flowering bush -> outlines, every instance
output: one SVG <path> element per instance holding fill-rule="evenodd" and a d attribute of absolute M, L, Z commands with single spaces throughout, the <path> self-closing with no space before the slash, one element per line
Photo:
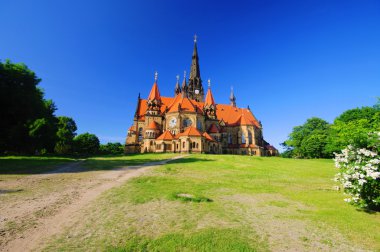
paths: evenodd
<path fill-rule="evenodd" d="M 342 184 L 345 194 L 348 196 L 345 201 L 357 206 L 376 210 L 380 210 L 380 158 L 379 154 L 380 140 L 380 133 L 369 133 L 369 145 L 365 148 L 360 148 L 350 145 L 339 154 L 335 153 L 335 166 L 340 169 L 340 173 L 336 174 L 335 180 Z"/>

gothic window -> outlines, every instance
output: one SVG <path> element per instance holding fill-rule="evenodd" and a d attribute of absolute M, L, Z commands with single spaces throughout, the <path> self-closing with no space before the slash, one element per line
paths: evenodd
<path fill-rule="evenodd" d="M 244 144 L 246 143 L 246 139 L 244 134 L 242 131 L 241 139 L 241 143 Z"/>
<path fill-rule="evenodd" d="M 254 143 L 252 141 L 252 135 L 251 131 L 248 131 L 248 140 L 249 144 L 250 144 Z"/>
<path fill-rule="evenodd" d="M 192 148 L 195 148 L 195 144 L 197 143 L 193 142 L 192 144 Z"/>
<path fill-rule="evenodd" d="M 192 123 L 191 119 L 187 118 L 186 117 L 183 121 L 183 126 L 184 128 L 188 127 L 192 125 Z"/>
<path fill-rule="evenodd" d="M 139 130 L 138 141 L 142 141 L 143 137 L 142 133 L 143 129 L 143 128 L 140 127 Z"/>
<path fill-rule="evenodd" d="M 202 124 L 200 120 L 198 120 L 197 123 L 197 128 L 198 130 L 202 130 Z"/>
<path fill-rule="evenodd" d="M 183 147 L 181 148 L 185 148 L 185 142 L 183 142 Z"/>

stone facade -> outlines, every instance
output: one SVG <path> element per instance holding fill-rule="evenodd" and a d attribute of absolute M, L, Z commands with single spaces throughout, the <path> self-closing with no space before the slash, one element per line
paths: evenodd
<path fill-rule="evenodd" d="M 278 151 L 263 139 L 261 122 L 257 120 L 249 108 L 237 108 L 236 99 L 232 89 L 230 96 L 230 104 L 217 104 L 214 100 L 209 81 L 209 86 L 205 98 L 200 72 L 196 39 L 194 45 L 190 75 L 188 82 L 185 75 L 181 86 L 178 75 L 174 91 L 174 97 L 161 97 L 157 82 L 157 73 L 150 93 L 147 99 L 141 99 L 140 94 L 137 100 L 137 105 L 132 126 L 129 128 L 125 146 L 125 153 L 150 152 L 204 153 L 231 154 L 266 156 L 278 156 Z"/>

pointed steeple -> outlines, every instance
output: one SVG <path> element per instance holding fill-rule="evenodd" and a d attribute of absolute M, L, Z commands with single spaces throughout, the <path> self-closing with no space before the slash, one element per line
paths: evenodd
<path fill-rule="evenodd" d="M 230 99 L 229 97 L 230 101 L 230 105 L 234 107 L 236 107 L 236 97 L 234 96 L 233 87 L 231 87 Z"/>
<path fill-rule="evenodd" d="M 151 115 L 154 110 L 156 112 L 153 114 L 159 113 L 161 106 L 161 98 L 157 83 L 158 75 L 157 70 L 155 73 L 155 81 L 153 85 L 147 100 L 148 109 L 147 110 Z"/>
<path fill-rule="evenodd" d="M 205 100 L 205 106 L 208 105 L 214 105 L 215 107 L 215 103 L 211 89 L 211 82 L 209 78 L 208 83 L 208 89 Z"/>
<path fill-rule="evenodd" d="M 186 81 L 186 71 L 184 71 L 184 78 L 182 84 L 182 97 L 187 97 L 188 95 L 188 87 Z"/>
<path fill-rule="evenodd" d="M 212 119 L 216 119 L 216 107 L 215 103 L 211 89 L 211 82 L 209 78 L 208 83 L 208 89 L 203 109 L 204 113 L 207 117 L 208 118 Z"/>
<path fill-rule="evenodd" d="M 155 73 L 155 81 L 150 92 L 149 97 L 148 95 L 148 100 L 161 100 L 161 98 L 157 83 L 158 75 L 157 70 Z"/>
<path fill-rule="evenodd" d="M 190 73 L 189 84 L 189 88 L 188 93 L 190 98 L 199 101 L 203 102 L 204 98 L 204 92 L 201 78 L 200 73 L 199 60 L 197 48 L 197 37 L 195 34 L 194 39 L 194 47 L 193 51 L 191 68 Z"/>
<path fill-rule="evenodd" d="M 175 95 L 179 95 L 177 94 L 181 93 L 181 88 L 179 82 L 179 75 L 176 76 L 176 81 L 175 90 L 174 91 Z"/>

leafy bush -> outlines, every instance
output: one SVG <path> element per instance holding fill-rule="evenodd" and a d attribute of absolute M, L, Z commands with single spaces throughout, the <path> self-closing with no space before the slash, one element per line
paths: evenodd
<path fill-rule="evenodd" d="M 119 154 L 123 154 L 124 150 L 124 148 L 122 144 L 117 142 L 115 143 L 114 143 L 108 142 L 110 143 L 100 145 L 100 153 L 103 154 L 110 154 L 114 155 Z"/>
<path fill-rule="evenodd" d="M 335 153 L 335 164 L 340 170 L 335 179 L 342 184 L 344 191 L 348 196 L 345 201 L 357 206 L 374 210 L 380 210 L 380 158 L 379 154 L 380 142 L 380 132 L 376 133 L 372 133 L 368 134 L 368 144 L 367 148 L 358 148 L 350 145 L 339 154 Z"/>

